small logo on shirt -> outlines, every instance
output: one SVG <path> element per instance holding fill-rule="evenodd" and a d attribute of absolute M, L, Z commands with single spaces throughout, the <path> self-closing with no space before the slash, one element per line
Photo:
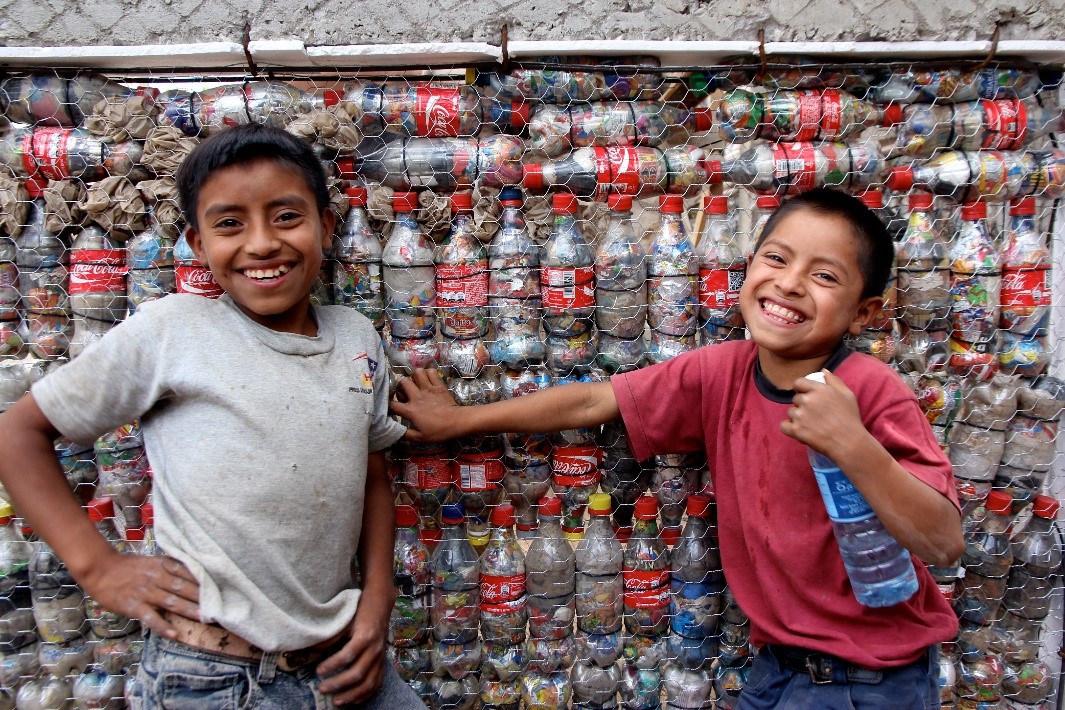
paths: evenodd
<path fill-rule="evenodd" d="M 364 359 L 366 360 L 369 372 L 362 372 L 359 376 L 360 382 L 358 386 L 351 386 L 348 388 L 349 392 L 373 395 L 373 376 L 378 366 L 377 362 L 371 358 L 365 353 L 353 357 L 353 362 Z"/>

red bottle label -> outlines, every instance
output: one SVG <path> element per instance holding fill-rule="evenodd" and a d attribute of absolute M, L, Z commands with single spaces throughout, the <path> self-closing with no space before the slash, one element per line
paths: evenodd
<path fill-rule="evenodd" d="M 541 292 L 543 308 L 559 309 L 588 308 L 595 306 L 594 291 L 594 267 L 554 267 L 544 266 L 541 270 Z"/>
<path fill-rule="evenodd" d="M 1000 299 L 1002 307 L 1024 307 L 1051 306 L 1051 289 L 1049 281 L 1050 270 L 1046 267 L 1041 268 L 1004 268 L 1000 288 Z"/>
<path fill-rule="evenodd" d="M 480 597 L 482 605 L 489 604 L 497 604 L 517 600 L 526 593 L 525 575 L 502 576 L 480 574 Z"/>
<path fill-rule="evenodd" d="M 798 92 L 797 123 L 793 140 L 800 141 L 811 141 L 819 138 L 830 139 L 838 136 L 841 124 L 841 98 L 838 90 L 827 89 L 823 91 L 811 91 L 807 90 Z"/>
<path fill-rule="evenodd" d="M 771 147 L 773 152 L 775 177 L 777 182 L 793 187 L 788 193 L 804 192 L 816 187 L 817 168 L 816 164 L 817 152 L 813 145 L 806 143 L 793 144 L 789 143 L 772 143 Z"/>
<path fill-rule="evenodd" d="M 598 483 L 600 472 L 601 451 L 596 446 L 564 446 L 555 448 L 552 454 L 552 471 L 555 483 L 565 486 L 594 486 Z"/>
<path fill-rule="evenodd" d="M 419 135 L 429 137 L 451 137 L 459 135 L 460 121 L 460 90 L 456 88 L 445 88 L 426 86 L 419 86 L 417 90 L 417 102 L 416 125 Z"/>
<path fill-rule="evenodd" d="M 615 192 L 620 194 L 635 195 L 639 194 L 641 185 L 641 164 L 639 152 L 634 146 L 610 146 L 606 147 L 597 147 L 595 151 L 597 172 L 599 185 L 608 192 Z"/>
<path fill-rule="evenodd" d="M 463 492 L 479 492 L 488 490 L 498 485 L 505 475 L 505 468 L 499 454 L 486 454 L 476 458 L 464 456 L 455 462 L 456 472 L 454 477 L 458 488 Z"/>
<path fill-rule="evenodd" d="M 70 270 L 70 293 L 75 294 L 126 291 L 126 276 L 128 269 L 124 264 L 118 265 L 103 263 L 74 263 Z"/>
<path fill-rule="evenodd" d="M 404 463 L 403 475 L 405 484 L 423 490 L 441 488 L 448 486 L 453 482 L 453 470 L 449 459 L 433 456 L 420 456 L 411 458 Z"/>
<path fill-rule="evenodd" d="M 218 284 L 209 268 L 201 265 L 194 265 L 180 264 L 175 266 L 176 288 L 176 293 L 187 293 L 210 298 L 218 298 L 224 293 L 224 289 Z"/>
<path fill-rule="evenodd" d="M 435 270 L 438 305 L 442 307 L 485 307 L 488 303 L 488 273 L 485 267 L 467 264 L 457 265 L 437 265 Z"/>
<path fill-rule="evenodd" d="M 1003 100 L 981 100 L 985 115 L 986 129 L 982 147 L 986 149 L 1001 150 L 1017 150 L 1024 146 L 1027 136 L 1027 113 L 1025 105 L 1020 100 L 1012 99 Z"/>
<path fill-rule="evenodd" d="M 45 177 L 56 180 L 61 180 L 73 177 L 68 168 L 68 145 L 73 136 L 72 130 L 53 127 L 35 128 L 32 134 L 32 146 L 30 151 L 37 170 Z"/>
<path fill-rule="evenodd" d="M 625 605 L 633 608 L 644 609 L 662 609 L 669 605 L 669 570 L 642 571 L 623 568 L 624 600 Z"/>
<path fill-rule="evenodd" d="M 126 252 L 122 249 L 75 249 L 71 251 L 70 260 L 72 264 L 104 264 L 117 266 L 126 264 Z"/>
<path fill-rule="evenodd" d="M 699 290 L 700 306 L 706 308 L 729 308 L 738 305 L 739 292 L 745 278 L 745 265 L 736 265 L 731 267 L 711 269 L 700 268 L 700 277 Z"/>

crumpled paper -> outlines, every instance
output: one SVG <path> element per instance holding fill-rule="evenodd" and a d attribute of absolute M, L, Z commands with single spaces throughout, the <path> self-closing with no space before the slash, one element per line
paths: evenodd
<path fill-rule="evenodd" d="M 152 169 L 156 174 L 161 176 L 174 174 L 178 167 L 198 143 L 199 139 L 185 135 L 181 130 L 171 126 L 158 126 L 151 130 L 146 139 L 141 160 L 142 164 Z"/>
<path fill-rule="evenodd" d="M 173 177 L 167 176 L 159 179 L 142 181 L 137 184 L 137 188 L 151 207 L 155 223 L 169 238 L 176 239 L 180 233 L 184 222 L 179 203 L 176 183 Z"/>
<path fill-rule="evenodd" d="M 0 233 L 15 238 L 29 219 L 30 197 L 22 182 L 13 178 L 0 174 Z"/>
<path fill-rule="evenodd" d="M 362 141 L 362 134 L 359 128 L 354 124 L 352 116 L 345 102 L 313 111 L 298 116 L 285 127 L 287 131 L 309 142 L 316 142 L 332 151 L 343 152 L 350 152 Z"/>
<path fill-rule="evenodd" d="M 89 185 L 86 199 L 81 205 L 91 219 L 107 231 L 112 239 L 119 242 L 124 242 L 134 234 L 144 230 L 147 225 L 146 215 L 147 205 L 143 196 L 128 178 L 120 176 L 113 176 Z"/>
<path fill-rule="evenodd" d="M 70 227 L 88 224 L 89 218 L 82 205 L 86 198 L 86 188 L 84 182 L 72 180 L 52 180 L 44 190 L 42 196 L 45 203 L 45 228 L 54 233 L 59 233 Z"/>
<path fill-rule="evenodd" d="M 336 178 L 327 178 L 327 186 L 329 194 L 329 207 L 336 215 L 338 224 L 343 221 L 350 208 L 350 203 L 347 197 L 343 192 L 344 182 Z"/>
<path fill-rule="evenodd" d="M 127 97 L 108 97 L 101 100 L 94 106 L 92 114 L 86 118 L 85 126 L 92 133 L 114 142 L 125 142 L 132 139 L 145 140 L 156 126 L 154 118 L 156 106 L 152 97 L 145 95 L 132 95 Z"/>
<path fill-rule="evenodd" d="M 383 237 L 386 241 L 390 234 L 394 223 L 394 213 L 392 207 L 392 197 L 394 192 L 392 188 L 374 183 L 366 185 L 367 193 L 367 201 L 366 208 L 372 229 Z"/>

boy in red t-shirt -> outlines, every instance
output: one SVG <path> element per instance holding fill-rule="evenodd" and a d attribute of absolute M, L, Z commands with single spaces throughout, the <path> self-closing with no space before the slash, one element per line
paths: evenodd
<path fill-rule="evenodd" d="M 723 567 L 731 590 L 751 621 L 751 641 L 761 649 L 741 698 L 740 708 L 938 708 L 936 644 L 954 637 L 958 622 L 921 561 L 944 566 L 959 558 L 964 545 L 950 467 L 909 389 L 889 367 L 869 356 L 848 351 L 843 343 L 846 334 L 858 335 L 877 314 L 893 263 L 893 244 L 878 218 L 855 198 L 832 190 L 814 190 L 786 202 L 768 221 L 751 258 L 739 302 L 751 339 L 702 348 L 649 368 L 614 376 L 608 383 L 567 385 L 483 406 L 458 408 L 435 371 L 420 370 L 400 383 L 400 398 L 391 409 L 413 423 L 406 436 L 412 441 L 441 441 L 477 432 L 546 432 L 594 426 L 622 416 L 636 458 L 665 453 L 705 452 L 718 505 L 718 527 Z M 867 608 L 855 601 L 805 450 L 810 446 L 836 462 L 869 503 L 889 532 L 914 556 L 920 587 L 910 600 L 887 608 Z M 804 377 L 824 370 L 825 385 Z"/>

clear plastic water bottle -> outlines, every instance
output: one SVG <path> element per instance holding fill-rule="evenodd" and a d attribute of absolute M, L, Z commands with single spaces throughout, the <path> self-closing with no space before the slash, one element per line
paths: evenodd
<path fill-rule="evenodd" d="M 835 463 L 827 457 L 811 448 L 807 453 L 829 515 L 834 533 L 856 598 L 863 605 L 873 607 L 891 606 L 908 600 L 919 589 L 916 572 L 908 550 L 902 547 L 886 529 L 864 498 Z M 806 378 L 824 383 L 823 373 L 813 373 Z"/>
<path fill-rule="evenodd" d="M 501 228 L 487 247 L 489 268 L 488 299 L 494 331 L 490 346 L 491 359 L 494 363 L 507 367 L 515 368 L 543 362 L 544 348 L 540 335 L 541 313 L 540 278 L 540 247 L 531 239 L 522 210 L 522 192 L 516 188 L 505 188 L 499 192 L 502 211 L 500 218 Z"/>
<path fill-rule="evenodd" d="M 430 567 L 432 571 L 432 599 L 431 616 L 433 623 L 433 634 L 437 641 L 454 644 L 464 644 L 476 640 L 478 631 L 479 578 L 477 554 L 468 542 L 464 526 L 464 512 L 462 506 L 450 504 L 442 506 L 443 539 L 436 547 L 430 559 Z"/>
<path fill-rule="evenodd" d="M 622 576 L 623 552 L 611 526 L 611 500 L 608 494 L 593 494 L 589 500 L 590 521 L 585 534 L 576 548 L 576 607 L 578 628 L 585 633 L 601 635 L 616 633 L 621 629 L 624 585 Z"/>
<path fill-rule="evenodd" d="M 414 506 L 400 505 L 395 507 L 396 536 L 394 550 L 394 579 L 397 590 L 397 598 L 391 615 L 390 628 L 390 643 L 394 646 L 407 648 L 423 644 L 428 639 L 429 619 L 428 600 L 432 578 L 429 562 L 429 553 L 418 534 L 418 512 Z"/>
<path fill-rule="evenodd" d="M 541 288 L 544 329 L 549 336 L 568 337 L 583 335 L 591 331 L 595 309 L 595 296 L 594 253 L 577 227 L 578 202 L 574 195 L 567 193 L 555 193 L 552 199 L 554 226 L 551 234 L 543 249 L 541 260 Z"/>
<path fill-rule="evenodd" d="M 334 299 L 337 304 L 354 307 L 366 316 L 379 331 L 385 324 L 381 268 L 382 250 L 381 237 L 372 229 L 366 210 L 367 191 L 365 187 L 355 186 L 344 190 L 349 203 L 349 210 L 333 242 L 334 272 L 333 277 Z"/>
<path fill-rule="evenodd" d="M 511 504 L 502 504 L 493 509 L 491 515 L 492 528 L 490 540 L 480 559 L 480 621 L 482 638 L 486 641 L 515 645 L 524 642 L 526 638 L 525 628 L 528 615 L 526 592 L 526 560 L 514 534 L 515 510 Z"/>

